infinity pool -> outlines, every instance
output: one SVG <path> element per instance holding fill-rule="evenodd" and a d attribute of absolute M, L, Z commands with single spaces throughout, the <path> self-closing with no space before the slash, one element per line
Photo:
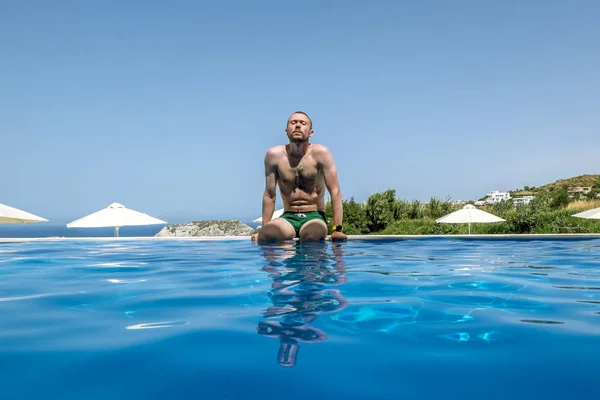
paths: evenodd
<path fill-rule="evenodd" d="M 248 241 L 221 241 L 209 242 L 133 240 L 0 243 L 0 398 L 115 399 L 432 399 L 600 399 L 600 240 L 476 240 L 428 239 L 396 241 L 351 241 L 336 246 L 330 243 L 259 246 Z"/>

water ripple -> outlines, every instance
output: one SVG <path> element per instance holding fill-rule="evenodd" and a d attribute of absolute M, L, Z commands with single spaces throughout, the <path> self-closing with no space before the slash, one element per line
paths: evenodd
<path fill-rule="evenodd" d="M 532 341 L 540 331 L 560 337 L 600 334 L 600 270 L 598 241 L 486 241 L 420 240 L 416 241 L 353 241 L 340 245 L 325 243 L 310 247 L 293 244 L 260 246 L 247 242 L 132 241 L 115 243 L 95 242 L 40 242 L 3 244 L 0 253 L 0 312 L 4 318 L 0 337 L 0 352 L 19 348 L 37 350 L 130 346 L 138 341 L 157 341 L 186 332 L 239 332 L 264 339 L 273 352 L 273 361 L 290 368 L 301 362 L 299 348 L 307 343 L 351 343 L 378 343 L 379 339 L 424 348 L 460 345 L 485 346 Z"/>

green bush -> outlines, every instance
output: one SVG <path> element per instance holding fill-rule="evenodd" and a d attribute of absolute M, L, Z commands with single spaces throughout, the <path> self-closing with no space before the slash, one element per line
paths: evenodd
<path fill-rule="evenodd" d="M 377 193 L 370 196 L 367 201 L 366 206 L 366 210 L 367 226 L 370 232 L 378 231 L 384 229 L 395 220 L 396 200 L 394 190 L 388 190 L 382 193 Z"/>
<path fill-rule="evenodd" d="M 353 235 L 367 234 L 370 233 L 367 222 L 366 211 L 365 206 L 355 201 L 353 197 L 348 201 L 343 201 L 343 229 L 346 234 Z M 329 201 L 326 207 L 326 214 L 331 226 L 333 223 L 333 216 L 331 204 Z"/>

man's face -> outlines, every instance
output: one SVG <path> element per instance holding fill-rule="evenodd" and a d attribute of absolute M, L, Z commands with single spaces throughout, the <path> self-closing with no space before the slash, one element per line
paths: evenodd
<path fill-rule="evenodd" d="M 290 116 L 286 130 L 286 134 L 290 140 L 290 142 L 297 143 L 307 142 L 309 138 L 313 136 L 314 132 L 312 130 L 310 119 L 306 115 L 299 113 L 295 113 Z"/>

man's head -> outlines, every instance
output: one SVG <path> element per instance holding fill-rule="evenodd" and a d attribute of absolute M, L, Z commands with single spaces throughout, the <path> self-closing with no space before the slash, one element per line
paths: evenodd
<path fill-rule="evenodd" d="M 314 133 L 312 129 L 312 122 L 306 113 L 301 111 L 297 111 L 292 114 L 289 118 L 287 123 L 286 134 L 292 143 L 298 143 L 307 142 L 311 136 L 312 137 Z"/>

